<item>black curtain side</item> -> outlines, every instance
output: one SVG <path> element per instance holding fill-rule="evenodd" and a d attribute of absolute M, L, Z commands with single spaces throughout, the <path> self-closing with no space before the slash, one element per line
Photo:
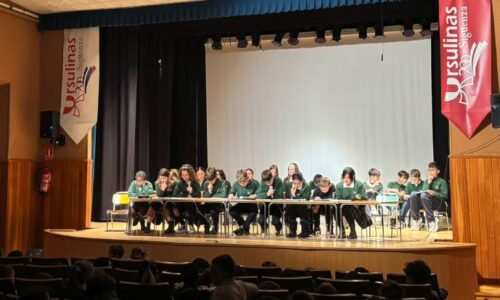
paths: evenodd
<path fill-rule="evenodd" d="M 115 28 L 101 28 L 100 64 L 101 68 L 99 109 L 96 138 L 96 150 L 92 216 L 92 220 L 99 221 L 106 220 L 106 210 L 112 207 L 111 197 L 115 192 L 127 190 L 137 170 L 145 170 L 150 181 L 154 181 L 160 167 L 177 168 L 183 163 L 206 166 L 207 157 L 206 148 L 206 128 L 205 63 L 204 42 L 197 38 L 186 38 L 178 39 L 164 34 L 159 30 L 142 27 Z"/>

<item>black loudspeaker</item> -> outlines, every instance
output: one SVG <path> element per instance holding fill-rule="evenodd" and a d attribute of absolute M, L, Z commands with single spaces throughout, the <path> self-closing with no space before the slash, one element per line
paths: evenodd
<path fill-rule="evenodd" d="M 59 136 L 59 122 L 60 116 L 58 111 L 42 111 L 40 115 L 40 138 L 55 138 Z"/>
<path fill-rule="evenodd" d="M 492 124 L 493 128 L 500 128 L 500 94 L 492 94 L 491 97 L 491 106 Z"/>

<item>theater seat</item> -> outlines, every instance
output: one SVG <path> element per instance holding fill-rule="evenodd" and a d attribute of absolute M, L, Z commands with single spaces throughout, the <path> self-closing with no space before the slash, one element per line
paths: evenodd
<path fill-rule="evenodd" d="M 247 275 L 252 276 L 256 276 L 260 277 L 265 276 L 279 277 L 282 271 L 283 270 L 279 267 L 255 267 L 241 266 L 242 269 L 246 271 Z"/>
<path fill-rule="evenodd" d="M 29 287 L 33 287 L 33 286 L 42 288 L 48 292 L 51 298 L 64 298 L 65 287 L 63 279 L 59 278 L 53 279 L 30 279 L 16 278 L 15 282 L 15 286 L 18 294 L 22 294 L 25 289 Z"/>
<path fill-rule="evenodd" d="M 313 280 L 311 276 L 295 277 L 280 277 L 262 276 L 260 281 L 264 281 L 268 280 L 276 283 L 284 289 L 288 289 L 290 292 L 294 292 L 296 290 L 304 290 L 310 292 L 314 291 Z"/>
<path fill-rule="evenodd" d="M 356 300 L 358 299 L 357 295 L 352 293 L 346 294 L 326 294 L 312 293 L 308 293 L 316 300 L 322 300 L 335 299 L 352 300 Z"/>
<path fill-rule="evenodd" d="M 287 289 L 281 289 L 277 290 L 258 290 L 256 298 L 257 298 L 260 296 L 271 296 L 276 298 L 280 300 L 288 300 L 288 296 L 289 292 Z"/>
<path fill-rule="evenodd" d="M 125 300 L 148 299 L 170 299 L 171 295 L 170 286 L 165 283 L 161 283 L 153 285 L 148 285 L 136 283 L 126 282 L 119 282 L 117 288 L 118 296 L 120 300 Z"/>

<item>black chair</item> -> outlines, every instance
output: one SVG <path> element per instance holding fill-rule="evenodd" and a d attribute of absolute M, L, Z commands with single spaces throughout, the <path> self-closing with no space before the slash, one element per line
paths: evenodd
<path fill-rule="evenodd" d="M 167 272 L 176 273 L 181 273 L 181 272 L 185 265 L 189 264 L 191 262 L 170 262 L 160 261 L 156 261 L 154 262 L 159 272 L 163 272 L 163 271 Z"/>
<path fill-rule="evenodd" d="M 164 283 L 153 285 L 146 285 L 137 283 L 127 282 L 119 282 L 117 288 L 118 296 L 120 300 L 125 300 L 148 299 L 171 299 L 171 289 L 169 285 Z"/>
<path fill-rule="evenodd" d="M 343 271 L 335 270 L 335 279 L 344 279 L 349 273 L 349 271 Z"/>
<path fill-rule="evenodd" d="M 432 299 L 432 289 L 430 284 L 400 284 L 404 291 L 404 295 L 405 297 L 414 298 L 421 298 Z"/>
<path fill-rule="evenodd" d="M 45 258 L 35 257 L 31 257 L 31 264 L 34 265 L 45 266 L 62 265 L 67 266 L 69 265 L 68 260 L 67 258 Z"/>
<path fill-rule="evenodd" d="M 3 299 L 8 300 L 16 300 L 20 299 L 20 296 L 13 294 L 8 294 L 4 295 Z"/>
<path fill-rule="evenodd" d="M 140 282 L 139 273 L 139 271 L 135 270 L 119 269 L 118 267 L 117 269 L 113 269 L 113 275 L 115 279 L 119 282 L 129 282 L 136 283 Z"/>
<path fill-rule="evenodd" d="M 332 275 L 331 270 L 327 269 L 314 269 L 311 271 L 313 279 L 320 278 L 332 278 Z"/>
<path fill-rule="evenodd" d="M 238 276 L 234 278 L 245 282 L 253 283 L 257 285 L 259 284 L 259 278 L 256 276 Z"/>
<path fill-rule="evenodd" d="M 84 260 L 88 261 L 92 264 L 94 264 L 94 262 L 95 262 L 97 258 L 85 258 L 71 257 L 70 260 L 71 265 L 75 264 L 77 261 Z M 101 258 L 103 259 L 107 259 L 109 263 L 110 259 L 108 258 Z M 110 263 L 109 264 L 110 266 Z"/>
<path fill-rule="evenodd" d="M 278 284 L 281 288 L 290 290 L 288 292 L 293 292 L 296 290 L 304 290 L 310 292 L 314 292 L 314 287 L 313 280 L 311 276 L 296 277 L 280 277 L 262 276 L 260 281 L 265 281 L 267 280 L 272 281 Z"/>
<path fill-rule="evenodd" d="M 308 293 L 316 300 L 321 300 L 336 299 L 353 300 L 357 300 L 358 298 L 359 297 L 355 294 L 326 294 L 312 293 Z"/>
<path fill-rule="evenodd" d="M 119 259 L 111 259 L 111 265 L 113 269 L 135 270 L 139 270 L 145 262 L 145 260 L 139 260 Z"/>
<path fill-rule="evenodd" d="M 287 289 L 281 289 L 277 290 L 258 290 L 256 297 L 257 298 L 260 296 L 271 296 L 276 298 L 280 300 L 288 300 L 288 296 L 289 292 Z"/>
<path fill-rule="evenodd" d="M 181 274 L 182 273 L 178 273 L 170 272 L 163 271 L 159 273 L 159 281 L 161 282 L 168 283 L 171 285 L 176 284 L 174 283 L 179 283 L 183 281 Z"/>
<path fill-rule="evenodd" d="M 97 271 L 101 271 L 112 277 L 114 277 L 114 275 L 112 267 L 95 267 L 96 272 Z"/>
<path fill-rule="evenodd" d="M 281 275 L 281 271 L 282 271 L 280 267 L 255 267 L 241 266 L 242 269 L 245 270 L 248 276 L 256 276 L 260 277 L 265 276 L 278 277 Z"/>
<path fill-rule="evenodd" d="M 23 265 L 29 263 L 30 263 L 30 258 L 28 257 L 0 257 L 0 265 Z"/>
<path fill-rule="evenodd" d="M 15 287 L 18 294 L 22 294 L 26 288 L 35 286 L 42 288 L 48 292 L 51 298 L 58 298 L 60 299 L 64 297 L 65 289 L 64 282 L 62 278 L 48 279 L 31 279 L 15 278 Z"/>
<path fill-rule="evenodd" d="M 317 280 L 318 284 L 325 282 L 332 284 L 336 289 L 338 293 L 343 294 L 349 293 L 354 293 L 360 296 L 363 294 L 371 294 L 372 290 L 372 286 L 369 280 L 353 280 L 335 279 L 335 280 L 324 278 L 318 278 Z"/>
<path fill-rule="evenodd" d="M 433 273 L 431 275 L 430 282 L 432 289 L 433 290 L 439 293 L 439 289 L 440 289 L 438 282 L 437 274 Z"/>
<path fill-rule="evenodd" d="M 15 277 L 28 278 L 37 278 L 37 275 L 41 273 L 45 273 L 49 274 L 52 278 L 62 278 L 64 279 L 68 277 L 69 270 L 68 266 L 62 265 L 42 265 L 44 266 L 28 264 L 24 266 L 22 273 Z"/>
<path fill-rule="evenodd" d="M 405 274 L 395 273 L 388 273 L 387 275 L 387 279 L 395 281 L 401 284 L 405 284 L 407 281 L 406 275 Z"/>
<path fill-rule="evenodd" d="M 380 281 L 378 282 L 383 282 L 384 280 L 383 274 L 378 272 L 370 272 L 368 273 L 358 273 L 358 278 L 364 280 L 368 280 L 371 282 L 375 282 Z"/>
<path fill-rule="evenodd" d="M 15 294 L 14 282 L 14 278 L 0 278 L 0 293 L 4 295 L 9 294 Z"/>

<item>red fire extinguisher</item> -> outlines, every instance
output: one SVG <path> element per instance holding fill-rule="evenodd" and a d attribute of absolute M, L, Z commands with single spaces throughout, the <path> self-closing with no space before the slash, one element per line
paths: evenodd
<path fill-rule="evenodd" d="M 51 180 L 52 172 L 51 168 L 48 166 L 44 166 L 46 167 L 42 167 L 39 171 L 39 178 L 38 183 L 39 181 L 38 191 L 43 195 L 47 194 L 49 189 Z"/>

